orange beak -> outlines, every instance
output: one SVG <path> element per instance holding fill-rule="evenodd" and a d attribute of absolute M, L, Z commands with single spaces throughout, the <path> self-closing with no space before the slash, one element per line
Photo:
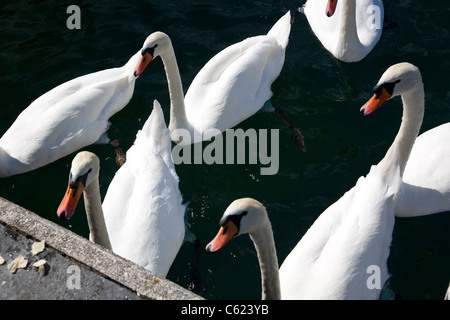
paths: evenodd
<path fill-rule="evenodd" d="M 134 71 L 134 76 L 137 77 L 143 72 L 149 63 L 153 58 L 153 56 L 148 52 L 144 52 L 139 62 Z"/>
<path fill-rule="evenodd" d="M 69 180 L 69 185 L 65 194 L 57 210 L 58 217 L 62 220 L 70 219 L 74 212 L 77 204 L 82 193 L 84 189 L 84 185 L 80 182 L 76 184 L 75 188 L 72 188 Z"/>
<path fill-rule="evenodd" d="M 333 16 L 333 15 L 335 12 L 338 0 L 328 0 L 326 10 L 326 15 L 329 17 Z"/>
<path fill-rule="evenodd" d="M 225 224 L 226 225 L 220 227 L 219 231 L 215 237 L 206 247 L 206 251 L 209 252 L 214 252 L 220 249 L 231 239 L 238 233 L 238 229 L 236 225 L 230 220 Z"/>
<path fill-rule="evenodd" d="M 374 94 L 372 98 L 363 105 L 360 109 L 361 114 L 363 115 L 367 115 L 373 112 L 374 111 L 391 96 L 388 91 L 384 88 L 381 88 L 381 92 L 378 94 Z"/>

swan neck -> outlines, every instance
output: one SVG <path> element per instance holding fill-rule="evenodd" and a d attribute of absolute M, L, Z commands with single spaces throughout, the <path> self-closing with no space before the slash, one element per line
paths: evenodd
<path fill-rule="evenodd" d="M 99 244 L 108 249 L 111 250 L 111 246 L 109 236 L 107 230 L 102 208 L 101 201 L 100 191 L 98 179 L 94 179 L 94 181 L 87 185 L 83 193 L 86 211 L 87 218 L 89 227 L 91 240 L 95 243 Z"/>
<path fill-rule="evenodd" d="M 356 0 L 342 0 L 342 10 L 338 40 L 337 52 L 345 52 L 350 50 L 361 45 L 357 32 L 356 19 Z"/>
<path fill-rule="evenodd" d="M 280 300 L 281 298 L 278 261 L 276 253 L 276 249 L 272 229 L 270 222 L 268 219 L 264 227 L 253 233 L 250 236 L 255 246 L 261 271 L 262 295 L 262 300 Z"/>
<path fill-rule="evenodd" d="M 161 56 L 165 69 L 169 92 L 170 100 L 170 119 L 169 128 L 171 132 L 176 129 L 180 129 L 181 128 L 185 129 L 189 127 L 186 115 L 185 107 L 184 102 L 184 95 L 182 83 L 176 58 L 172 45 L 165 54 Z"/>
<path fill-rule="evenodd" d="M 421 127 L 424 114 L 424 91 L 423 86 L 421 83 L 420 85 L 401 95 L 403 106 L 403 113 L 401 125 L 397 135 L 396 136 L 394 141 L 383 160 L 387 161 L 386 165 L 391 166 L 396 165 L 391 161 L 395 161 L 394 153 L 398 151 L 398 161 L 401 177 L 404 171 L 412 149 Z"/>

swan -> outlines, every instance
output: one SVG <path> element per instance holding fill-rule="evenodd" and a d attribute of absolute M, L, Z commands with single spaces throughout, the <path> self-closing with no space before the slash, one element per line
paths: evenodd
<path fill-rule="evenodd" d="M 262 280 L 264 290 L 273 290 L 273 296 L 286 299 L 378 299 L 381 291 L 389 276 L 387 264 L 395 221 L 395 215 L 397 204 L 402 195 L 402 177 L 422 121 L 423 113 L 423 88 L 419 68 L 409 63 L 400 63 L 387 68 L 374 89 L 375 95 L 359 109 L 363 115 L 369 114 L 375 110 L 385 98 L 401 95 L 404 104 L 403 119 L 398 132 L 392 144 L 381 161 L 372 167 L 366 177 L 360 177 L 353 188 L 348 191 L 337 201 L 325 210 L 316 220 L 285 259 L 278 270 L 279 278 L 280 294 L 275 293 L 277 285 L 268 286 L 265 284 L 277 282 L 274 264 L 276 257 L 275 245 L 267 234 L 272 232 L 267 220 L 254 217 L 263 215 L 264 208 L 246 200 L 230 204 L 220 221 L 221 227 L 216 237 L 207 245 L 206 250 L 210 252 L 218 250 L 233 237 L 246 232 L 252 235 L 259 232 L 266 235 L 252 237 L 256 247 L 263 278 L 270 276 L 271 278 Z M 272 296 L 266 292 L 262 298 Z M 254 215 L 255 207 L 259 213 Z"/>
<path fill-rule="evenodd" d="M 0 140 L 0 177 L 6 177 L 27 172 L 42 167 L 86 146 L 96 143 L 108 143 L 109 140 L 105 133 L 110 125 L 108 119 L 126 106 L 132 97 L 134 91 L 136 76 L 133 71 L 140 61 L 141 51 L 137 51 L 122 67 L 107 69 L 78 77 L 62 84 L 45 93 L 32 102 L 26 109 L 22 111 L 11 126 L 3 135 Z"/>
<path fill-rule="evenodd" d="M 395 194 L 400 180 L 398 173 L 393 177 L 386 177 L 384 171 L 375 165 L 366 177 L 361 177 L 355 186 L 340 199 L 321 214 L 287 257 L 279 269 L 272 228 L 265 207 L 253 198 L 244 198 L 233 201 L 226 210 L 220 221 L 221 226 L 218 233 L 206 247 L 206 252 L 214 252 L 220 249 L 232 238 L 245 233 L 249 233 L 256 249 L 261 273 L 262 299 L 287 299 L 378 299 L 382 286 L 388 277 L 387 262 L 394 224 L 394 210 Z M 371 274 L 366 271 L 373 266 L 377 267 L 377 281 L 374 285 L 370 279 Z"/>
<path fill-rule="evenodd" d="M 450 136 L 450 123 L 444 123 L 417 136 L 416 130 L 411 132 L 410 140 L 414 143 L 403 174 L 402 192 L 397 204 L 396 217 L 414 217 L 438 213 L 450 210 L 450 174 L 449 170 L 450 158 L 450 147 L 448 143 Z M 383 76 L 375 87 L 375 93 L 371 100 L 361 109 L 364 115 L 369 114 L 379 107 L 385 101 L 395 96 L 395 90 L 404 85 L 402 98 L 405 115 L 402 121 L 420 129 L 424 113 L 424 91 L 422 79 L 418 68 L 407 82 L 403 80 L 399 83 L 392 82 L 384 89 L 380 87 L 380 83 L 385 82 Z M 392 69 L 417 68 L 405 63 L 401 63 L 392 67 Z M 411 108 L 416 111 L 407 112 Z"/>
<path fill-rule="evenodd" d="M 83 193 L 91 240 L 127 259 L 165 278 L 184 240 L 185 229 L 184 218 L 185 207 L 182 203 L 182 196 L 178 187 L 178 179 L 171 155 L 171 142 L 168 129 L 165 124 L 162 109 L 155 99 L 152 113 L 137 136 L 133 145 L 126 153 L 127 160 L 116 173 L 108 188 L 102 205 L 99 187 L 99 159 L 95 154 L 85 151 L 78 153 L 72 161 L 67 191 L 56 213 L 62 219 L 69 219 L 73 214 L 81 193 Z"/>
<path fill-rule="evenodd" d="M 165 69 L 171 102 L 169 127 L 172 140 L 182 146 L 188 145 L 210 139 L 224 131 L 235 126 L 257 112 L 272 96 L 271 85 L 280 73 L 284 64 L 286 48 L 288 44 L 291 25 L 291 14 L 289 10 L 276 23 L 266 35 L 254 36 L 226 48 L 210 59 L 194 78 L 185 95 L 183 89 L 176 58 L 172 44 L 168 35 L 159 31 L 152 34 L 145 41 L 142 50 L 142 58 L 135 70 L 135 75 L 140 75 L 151 61 L 160 55 Z M 294 129 L 296 133 L 304 151 L 303 137 L 299 131 Z"/>
<path fill-rule="evenodd" d="M 303 6 L 302 10 L 305 15 L 312 30 L 324 47 L 338 59 L 347 62 L 357 62 L 361 60 L 375 47 L 381 36 L 383 28 L 384 12 L 384 8 L 382 0 L 309 0 Z"/>
<path fill-rule="evenodd" d="M 261 272 L 262 292 L 262 300 L 280 300 L 281 296 L 278 265 L 278 262 L 272 228 L 266 209 L 260 202 L 252 198 L 241 198 L 233 201 L 225 211 L 220 221 L 220 227 L 219 231 L 212 241 L 207 244 L 206 249 L 207 252 L 215 252 L 223 247 L 229 240 L 238 235 L 248 233 L 254 244 L 256 250 Z"/>

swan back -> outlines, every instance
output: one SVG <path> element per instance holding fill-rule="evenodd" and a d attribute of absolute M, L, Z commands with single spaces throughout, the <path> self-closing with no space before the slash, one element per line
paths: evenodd
<path fill-rule="evenodd" d="M 160 275 L 165 277 L 182 244 L 185 232 L 184 217 L 185 207 L 182 203 L 182 196 L 178 187 L 178 179 L 171 155 L 171 142 L 169 132 L 165 124 L 163 113 L 160 104 L 155 100 L 153 110 L 143 127 L 137 134 L 134 144 L 127 152 L 127 161 L 117 172 L 109 187 L 102 205 L 113 251 L 122 256 Z"/>

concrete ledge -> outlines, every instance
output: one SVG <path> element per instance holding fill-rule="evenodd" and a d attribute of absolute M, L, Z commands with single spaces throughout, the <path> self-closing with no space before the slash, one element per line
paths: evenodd
<path fill-rule="evenodd" d="M 159 277 L 151 272 L 78 235 L 71 231 L 43 218 L 36 214 L 0 197 L 0 225 L 4 230 L 0 230 L 0 254 L 7 260 L 14 259 L 12 250 L 15 255 L 21 252 L 36 260 L 40 259 L 31 255 L 31 244 L 35 241 L 45 240 L 47 253 L 45 259 L 50 259 L 50 268 L 47 275 L 41 276 L 31 265 L 34 261 L 24 270 L 18 270 L 15 274 L 11 274 L 6 266 L 10 261 L 0 266 L 0 298 L 37 299 L 144 299 L 167 300 L 202 300 L 203 298 L 164 278 Z M 68 277 L 67 266 L 76 264 L 83 270 L 83 284 L 84 291 L 68 290 L 66 282 Z M 28 289 L 33 287 L 33 282 L 39 286 L 31 295 Z M 61 261 L 65 261 L 65 268 L 58 268 Z"/>

